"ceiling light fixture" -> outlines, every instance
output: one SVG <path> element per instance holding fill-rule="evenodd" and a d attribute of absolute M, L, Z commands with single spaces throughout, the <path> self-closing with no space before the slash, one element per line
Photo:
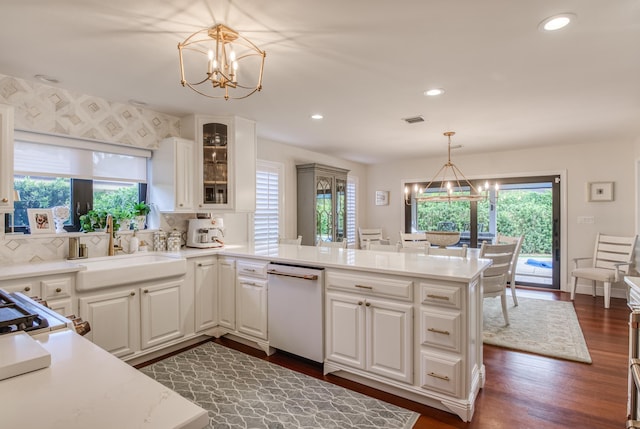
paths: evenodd
<path fill-rule="evenodd" d="M 237 99 L 245 98 L 262 89 L 262 82 L 264 63 L 266 53 L 258 48 L 255 44 L 232 29 L 222 24 L 218 24 L 212 27 L 201 30 L 191 35 L 182 43 L 178 43 L 181 77 L 181 84 L 190 88 L 201 95 L 212 98 Z M 194 70 L 188 77 L 185 73 L 185 65 Z M 241 60 L 243 65 L 240 67 Z"/>
<path fill-rule="evenodd" d="M 441 88 L 435 88 L 431 89 L 425 90 L 423 94 L 426 96 L 436 96 L 444 94 L 445 90 Z"/>
<path fill-rule="evenodd" d="M 433 177 L 423 189 L 415 185 L 412 193 L 409 188 L 405 186 L 405 203 L 410 206 L 413 200 L 421 202 L 440 202 L 463 201 L 479 201 L 484 200 L 488 197 L 489 189 L 489 183 L 487 182 L 484 187 L 480 186 L 476 188 L 464 175 L 461 171 L 451 160 L 451 136 L 455 135 L 455 131 L 444 132 L 444 134 L 448 139 L 448 160 Z M 499 188 L 497 182 L 494 186 L 496 192 Z"/>
<path fill-rule="evenodd" d="M 323 115 L 321 114 L 315 114 L 311 115 L 311 118 L 315 120 L 318 120 L 323 119 Z"/>
<path fill-rule="evenodd" d="M 576 18 L 576 15 L 571 13 L 564 13 L 562 14 L 558 14 L 547 18 L 540 23 L 538 27 L 541 31 L 555 31 L 563 28 L 567 26 L 570 22 Z"/>

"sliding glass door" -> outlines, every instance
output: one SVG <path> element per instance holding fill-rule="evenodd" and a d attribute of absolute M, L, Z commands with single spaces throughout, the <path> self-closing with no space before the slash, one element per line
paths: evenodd
<path fill-rule="evenodd" d="M 502 178 L 489 181 L 493 183 L 499 183 L 499 190 L 491 189 L 487 199 L 477 202 L 421 202 L 414 199 L 405 202 L 405 232 L 440 230 L 459 231 L 461 239 L 458 245 L 466 244 L 471 248 L 480 247 L 483 241 L 493 242 L 498 233 L 508 236 L 525 236 L 516 272 L 516 282 L 520 285 L 560 289 L 560 213 L 559 176 L 542 176 L 536 177 Z M 474 184 L 474 186 L 484 186 L 485 179 Z M 405 184 L 411 189 L 415 184 Z M 418 183 L 418 187 L 426 185 Z"/>

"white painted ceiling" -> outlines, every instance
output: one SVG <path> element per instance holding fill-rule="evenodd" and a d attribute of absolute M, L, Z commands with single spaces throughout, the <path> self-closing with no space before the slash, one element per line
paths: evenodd
<path fill-rule="evenodd" d="M 470 153 L 546 145 L 629 140 L 640 138 L 640 1 L 634 0 L 111 0 L 3 0 L 0 6 L 0 73 L 31 80 L 39 73 L 60 79 L 59 87 L 122 102 L 132 99 L 145 101 L 151 109 L 179 116 L 190 113 L 233 114 L 257 120 L 259 136 L 359 162 L 378 163 L 393 160 L 446 154 L 445 130 L 457 131 L 452 143 L 463 145 L 459 152 Z M 207 99 L 180 85 L 177 44 L 193 32 L 220 22 L 242 33 L 267 52 L 262 91 L 246 99 L 228 101 Z M 543 19 L 563 11 L 577 14 L 577 20 L 569 28 L 545 34 L 536 28 Z M 439 97 L 424 97 L 424 89 L 442 86 L 447 92 Z M 401 119 L 422 114 L 426 122 L 409 126 Z M 320 112 L 326 119 L 313 122 L 309 115 Z"/>

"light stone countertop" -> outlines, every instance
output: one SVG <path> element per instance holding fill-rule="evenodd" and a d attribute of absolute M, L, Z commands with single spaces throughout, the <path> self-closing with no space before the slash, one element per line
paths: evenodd
<path fill-rule="evenodd" d="M 469 250 L 468 258 L 430 255 L 415 253 L 389 252 L 352 249 L 342 249 L 297 245 L 279 245 L 269 250 L 257 250 L 251 246 L 232 246 L 226 247 L 218 254 L 226 256 L 254 258 L 267 261 L 302 265 L 306 266 L 355 270 L 384 274 L 411 276 L 436 279 L 468 282 L 479 275 L 491 264 L 490 260 L 477 258 L 477 250 Z"/>
<path fill-rule="evenodd" d="M 33 336 L 51 354 L 52 366 L 0 381 L 0 402 L 2 406 L 1 427 L 6 428 L 73 429 L 132 429 L 137 428 L 170 429 L 178 428 L 189 429 L 201 429 L 209 423 L 208 414 L 205 410 L 155 381 L 74 332 L 66 329 Z"/>
<path fill-rule="evenodd" d="M 222 248 L 203 249 L 191 248 L 182 248 L 180 252 L 171 254 L 180 257 L 189 258 L 216 255 L 252 258 L 272 262 L 304 265 L 314 267 L 358 270 L 384 274 L 405 275 L 420 277 L 467 282 L 476 277 L 490 265 L 490 260 L 477 259 L 477 249 L 469 249 L 469 256 L 465 258 L 409 253 L 382 252 L 354 249 L 342 249 L 297 245 L 279 245 L 267 250 L 256 249 L 252 246 L 236 245 L 228 245 Z M 7 266 L 0 266 L 0 281 L 26 277 L 75 272 L 85 269 L 82 265 L 82 259 L 71 261 L 55 261 Z M 125 259 L 128 255 L 118 255 Z"/>

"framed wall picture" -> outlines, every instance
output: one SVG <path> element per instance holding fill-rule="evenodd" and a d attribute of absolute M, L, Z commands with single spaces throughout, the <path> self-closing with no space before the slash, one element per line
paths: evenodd
<path fill-rule="evenodd" d="M 389 203 L 389 191 L 376 191 L 375 196 L 375 204 L 378 205 L 388 205 Z"/>
<path fill-rule="evenodd" d="M 599 202 L 614 201 L 614 182 L 589 182 L 588 185 L 588 201 L 593 202 Z"/>
<path fill-rule="evenodd" d="M 51 208 L 45 209 L 40 209 L 28 208 L 27 210 L 30 230 L 31 234 L 55 233 L 55 227 L 54 223 L 53 212 Z"/>

